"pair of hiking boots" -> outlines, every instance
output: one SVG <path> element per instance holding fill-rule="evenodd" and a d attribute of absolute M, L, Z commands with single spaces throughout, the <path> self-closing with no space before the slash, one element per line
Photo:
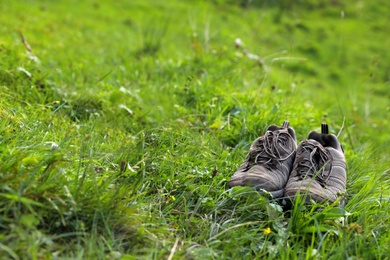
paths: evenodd
<path fill-rule="evenodd" d="M 278 198 L 283 206 L 290 208 L 296 196 L 301 196 L 307 205 L 312 201 L 319 203 L 327 202 L 332 203 L 336 202 L 340 195 L 344 193 L 346 188 L 346 161 L 342 147 L 335 135 L 328 133 L 328 125 L 322 123 L 322 134 L 314 131 L 309 133 L 308 138 L 297 145 L 296 137 L 294 129 L 289 126 L 289 122 L 285 121 L 281 127 L 274 125 L 269 126 L 264 136 L 262 136 L 254 141 L 245 160 L 233 175 L 228 183 L 228 187 L 241 186 L 250 186 L 254 187 L 259 191 L 265 191 L 271 194 L 273 198 Z"/>

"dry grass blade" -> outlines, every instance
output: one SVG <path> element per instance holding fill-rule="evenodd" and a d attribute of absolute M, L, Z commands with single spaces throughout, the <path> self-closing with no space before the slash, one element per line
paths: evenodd
<path fill-rule="evenodd" d="M 179 238 L 176 238 L 175 242 L 170 252 L 170 254 L 168 258 L 167 259 L 167 260 L 171 260 L 173 257 L 175 253 L 179 240 Z"/>
<path fill-rule="evenodd" d="M 28 52 L 32 53 L 32 49 L 26 38 L 21 31 L 18 31 L 19 34 L 22 42 Z"/>

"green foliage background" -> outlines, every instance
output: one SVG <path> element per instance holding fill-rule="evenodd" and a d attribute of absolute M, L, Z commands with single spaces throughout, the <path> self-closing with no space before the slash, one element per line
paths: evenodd
<path fill-rule="evenodd" d="M 253 0 L 175 1 L 98 1 L 0 0 L 0 157 L 0 254 L 6 258 L 63 258 L 98 259 L 179 258 L 199 259 L 276 258 L 385 259 L 389 257 L 389 167 L 390 53 L 389 22 L 390 4 L 386 1 L 259 1 Z M 249 188 L 225 189 L 225 184 L 245 156 L 251 142 L 271 124 L 280 124 L 287 119 L 296 130 L 298 141 L 303 140 L 311 130 L 319 130 L 321 122 L 329 123 L 332 134 L 338 134 L 345 151 L 348 165 L 347 203 L 344 210 L 327 204 L 308 208 L 298 203 L 291 212 L 287 212 Z M 234 43 L 241 38 L 242 44 L 238 49 Z"/>

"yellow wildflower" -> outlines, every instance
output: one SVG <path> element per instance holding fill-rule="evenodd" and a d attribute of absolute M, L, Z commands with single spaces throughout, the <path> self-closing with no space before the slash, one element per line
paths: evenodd
<path fill-rule="evenodd" d="M 264 229 L 263 233 L 266 235 L 270 234 L 271 233 L 271 229 L 269 227 L 265 229 Z"/>

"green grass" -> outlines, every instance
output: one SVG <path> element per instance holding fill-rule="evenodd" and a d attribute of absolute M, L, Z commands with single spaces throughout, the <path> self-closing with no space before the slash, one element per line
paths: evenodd
<path fill-rule="evenodd" d="M 326 4 L 316 0 L 300 1 L 168 1 L 14 1 L 0 0 L 0 183 L 0 257 L 6 259 L 263 259 L 389 259 L 390 189 L 389 157 L 390 153 L 390 102 L 389 5 L 387 1 L 336 1 Z M 329 205 L 304 206 L 298 202 L 292 211 L 287 212 L 252 189 L 242 187 L 226 190 L 226 182 L 244 158 L 252 141 L 271 124 L 281 124 L 287 118 L 295 129 L 299 141 L 305 139 L 310 130 L 319 130 L 322 122 L 328 123 L 332 133 L 338 134 L 345 151 L 348 166 L 347 203 L 344 209 Z M 234 47 L 235 38 L 241 38 L 247 51 L 259 57 L 253 60 Z"/>

